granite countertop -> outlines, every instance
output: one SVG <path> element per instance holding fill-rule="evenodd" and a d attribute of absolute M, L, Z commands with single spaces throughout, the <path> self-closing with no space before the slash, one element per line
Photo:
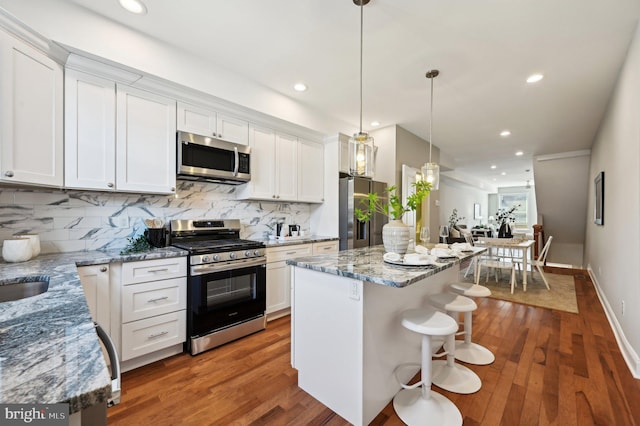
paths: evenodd
<path fill-rule="evenodd" d="M 294 237 L 285 237 L 285 239 L 261 239 L 255 240 L 265 244 L 267 248 L 284 246 L 291 245 L 305 244 L 312 243 L 328 241 L 336 241 L 340 238 L 336 237 L 319 236 L 313 235 L 314 236 Z"/>
<path fill-rule="evenodd" d="M 383 260 L 384 250 L 383 245 L 342 251 L 336 253 L 305 257 L 287 260 L 287 264 L 330 274 L 352 278 L 393 287 L 405 287 L 449 268 L 465 259 L 486 252 L 485 248 L 474 247 L 472 253 L 464 253 L 458 258 L 450 260 L 440 260 L 441 266 L 406 266 L 389 264 Z"/>
<path fill-rule="evenodd" d="M 111 381 L 89 311 L 76 267 L 98 264 L 186 256 L 188 252 L 170 247 L 129 255 L 121 255 L 117 252 L 90 251 L 41 255 L 30 261 L 18 263 L 0 262 L 0 286 L 19 281 L 49 280 L 49 289 L 45 293 L 20 300 L 0 303 L 0 403 L 70 403 L 70 414 L 104 401 L 111 395 Z"/>

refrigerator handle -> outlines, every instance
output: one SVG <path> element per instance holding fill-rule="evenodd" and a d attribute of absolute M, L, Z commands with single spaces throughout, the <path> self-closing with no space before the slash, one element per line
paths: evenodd
<path fill-rule="evenodd" d="M 367 222 L 364 222 L 356 219 L 356 239 L 359 240 L 365 240 L 368 238 L 367 233 L 368 226 Z"/>

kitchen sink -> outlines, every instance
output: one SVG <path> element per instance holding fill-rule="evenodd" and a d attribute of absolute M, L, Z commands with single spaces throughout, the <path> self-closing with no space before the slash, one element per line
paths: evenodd
<path fill-rule="evenodd" d="M 47 291 L 49 286 L 49 282 L 48 278 L 43 279 L 43 277 L 25 277 L 16 279 L 12 282 L 4 283 L 0 285 L 0 302 L 14 301 L 38 295 Z"/>

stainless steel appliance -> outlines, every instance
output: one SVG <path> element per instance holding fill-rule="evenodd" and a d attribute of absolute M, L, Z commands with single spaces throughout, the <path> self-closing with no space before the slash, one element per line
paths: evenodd
<path fill-rule="evenodd" d="M 236 339 L 264 329 L 266 325 L 266 268 L 265 245 L 259 242 L 240 239 L 239 235 L 241 226 L 239 220 L 171 220 L 170 225 L 171 245 L 189 251 L 187 281 L 187 337 L 186 350 L 194 355 Z"/>
<path fill-rule="evenodd" d="M 178 179 L 201 180 L 231 184 L 241 184 L 250 181 L 250 147 L 210 137 L 184 132 L 177 132 L 177 175 Z"/>
<path fill-rule="evenodd" d="M 382 244 L 382 226 L 388 222 L 387 216 L 375 212 L 370 221 L 366 222 L 358 221 L 355 215 L 355 209 L 367 210 L 367 205 L 366 201 L 368 193 L 377 193 L 380 198 L 384 200 L 387 199 L 386 183 L 359 177 L 344 177 L 339 180 L 339 226 L 340 250 L 371 246 Z"/>

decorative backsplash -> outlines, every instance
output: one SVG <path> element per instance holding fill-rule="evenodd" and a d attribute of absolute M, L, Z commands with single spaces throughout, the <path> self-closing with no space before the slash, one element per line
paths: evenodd
<path fill-rule="evenodd" d="M 126 246 L 128 237 L 135 237 L 143 233 L 146 228 L 144 218 L 160 218 L 167 222 L 173 219 L 196 219 L 200 218 L 239 219 L 243 227 L 240 237 L 251 239 L 265 238 L 275 231 L 277 223 L 299 224 L 303 230 L 309 230 L 309 205 L 302 203 L 284 203 L 235 200 L 235 191 L 237 187 L 203 182 L 178 181 L 176 196 L 97 192 L 71 190 L 0 188 L 0 241 L 18 234 L 39 233 L 43 253 L 95 250 L 120 249 Z"/>

